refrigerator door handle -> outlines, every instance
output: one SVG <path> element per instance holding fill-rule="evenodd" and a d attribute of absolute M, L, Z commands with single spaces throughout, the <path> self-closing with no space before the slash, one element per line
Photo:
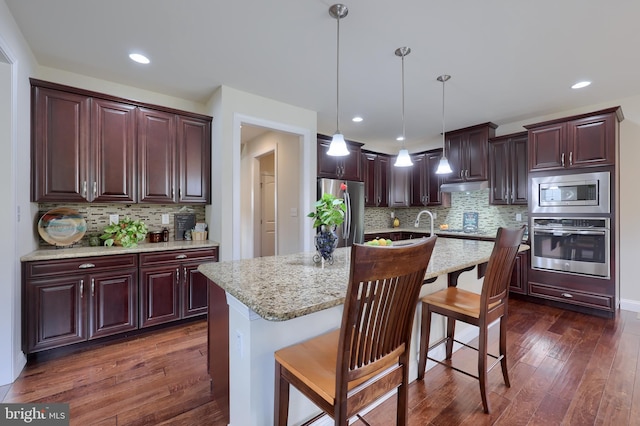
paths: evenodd
<path fill-rule="evenodd" d="M 345 219 L 343 225 L 343 237 L 345 242 L 349 239 L 351 230 L 351 217 L 352 215 L 350 194 L 345 191 L 343 195 L 346 207 Z"/>

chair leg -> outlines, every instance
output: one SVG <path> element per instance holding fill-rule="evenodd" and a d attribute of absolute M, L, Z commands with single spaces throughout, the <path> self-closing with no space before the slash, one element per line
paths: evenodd
<path fill-rule="evenodd" d="M 406 364 L 403 369 L 403 381 L 400 385 L 397 390 L 397 420 L 396 422 L 397 426 L 406 426 L 408 423 L 408 367 Z"/>
<path fill-rule="evenodd" d="M 428 349 L 430 336 L 431 320 L 431 313 L 429 309 L 427 304 L 422 303 L 422 316 L 421 327 L 420 346 L 418 368 L 418 379 L 421 380 L 424 378 L 426 367 Z"/>
<path fill-rule="evenodd" d="M 279 426 L 286 426 L 288 421 L 289 392 L 290 388 L 289 382 L 283 378 L 281 374 L 282 370 L 282 366 L 276 361 L 275 366 L 275 380 L 274 403 L 274 425 Z"/>
<path fill-rule="evenodd" d="M 453 349 L 455 329 L 456 320 L 452 318 L 446 317 L 447 325 L 447 330 L 446 353 L 446 359 L 451 360 Z"/>
<path fill-rule="evenodd" d="M 502 356 L 501 363 L 501 367 L 504 380 L 506 386 L 510 388 L 510 382 L 508 374 L 507 363 L 507 349 L 506 336 L 507 332 L 506 327 L 506 318 L 504 315 L 500 320 L 500 328 L 499 347 L 500 355 Z"/>
<path fill-rule="evenodd" d="M 478 376 L 481 396 L 485 414 L 489 414 L 490 410 L 486 392 L 487 364 L 486 366 L 487 352 L 487 329 L 486 325 L 481 323 L 479 329 L 478 365 Z"/>

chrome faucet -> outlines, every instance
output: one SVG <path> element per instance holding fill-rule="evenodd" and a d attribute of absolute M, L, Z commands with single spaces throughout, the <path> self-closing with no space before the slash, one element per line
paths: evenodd
<path fill-rule="evenodd" d="M 421 210 L 423 211 L 420 211 L 415 221 L 414 225 L 416 228 L 419 227 L 420 221 L 420 217 L 424 214 L 428 214 L 430 217 L 430 236 L 434 236 L 434 219 L 433 215 L 430 211 L 426 210 Z"/>

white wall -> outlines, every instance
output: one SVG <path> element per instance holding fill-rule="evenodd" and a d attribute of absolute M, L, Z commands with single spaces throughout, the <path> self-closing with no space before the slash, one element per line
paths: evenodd
<path fill-rule="evenodd" d="M 220 242 L 220 260 L 241 259 L 240 230 L 241 205 L 240 186 L 241 179 L 240 156 L 240 124 L 246 123 L 294 134 L 301 135 L 303 141 L 301 154 L 298 159 L 299 163 L 308 166 L 303 168 L 296 184 L 300 186 L 300 200 L 299 211 L 309 211 L 315 201 L 316 157 L 316 133 L 317 121 L 315 112 L 237 90 L 223 85 L 214 94 L 209 104 L 208 114 L 214 116 L 212 143 L 212 195 L 213 205 L 207 208 L 207 220 L 211 234 L 210 239 Z M 301 247 L 312 247 L 312 238 L 313 230 L 309 227 L 304 227 L 301 222 L 300 227 Z"/>
<path fill-rule="evenodd" d="M 6 114 L 6 103 L 2 107 L 2 126 L 8 126 L 0 138 L 3 154 L 0 167 L 3 171 L 1 195 L 3 202 L 0 208 L 0 217 L 6 221 L 0 250 L 3 254 L 0 258 L 0 292 L 2 296 L 0 300 L 0 385 L 12 382 L 18 375 L 26 361 L 21 351 L 21 331 L 20 256 L 31 251 L 36 247 L 31 218 L 37 209 L 30 203 L 30 90 L 28 79 L 36 65 L 33 55 L 16 25 L 4 1 L 0 0 L 0 54 L 9 63 L 10 71 L 3 65 L 1 80 L 3 101 L 10 102 L 10 112 Z M 18 209 L 21 213 L 18 218 Z"/>

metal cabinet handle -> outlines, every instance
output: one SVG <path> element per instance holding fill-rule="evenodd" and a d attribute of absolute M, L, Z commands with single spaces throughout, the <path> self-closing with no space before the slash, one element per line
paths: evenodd
<path fill-rule="evenodd" d="M 96 196 L 97 194 L 97 183 L 95 180 L 93 183 L 93 195 Z"/>
<path fill-rule="evenodd" d="M 81 279 L 80 282 L 80 298 L 83 298 L 84 286 L 84 280 Z"/>
<path fill-rule="evenodd" d="M 562 296 L 566 298 L 573 298 L 573 296 L 569 293 L 562 293 Z"/>
<path fill-rule="evenodd" d="M 183 254 L 179 254 L 181 255 L 178 255 L 174 258 L 179 259 L 186 259 L 187 257 L 187 255 Z"/>
<path fill-rule="evenodd" d="M 561 164 L 564 168 L 565 164 L 565 155 L 566 154 L 562 153 L 561 158 Z"/>
<path fill-rule="evenodd" d="M 179 274 L 179 268 L 176 268 L 176 281 L 178 282 L 180 281 Z"/>
<path fill-rule="evenodd" d="M 87 194 L 87 182 L 85 181 L 83 181 L 83 188 L 82 193 L 85 198 Z"/>
<path fill-rule="evenodd" d="M 378 205 L 381 204 L 381 196 L 378 196 Z"/>
<path fill-rule="evenodd" d="M 78 269 L 83 269 L 94 268 L 95 266 L 95 264 L 91 263 L 86 263 L 79 265 Z"/>
<path fill-rule="evenodd" d="M 569 157 L 569 164 L 571 167 L 573 163 L 572 160 L 572 152 L 570 152 Z"/>
<path fill-rule="evenodd" d="M 93 277 L 91 280 L 91 296 L 94 297 L 95 293 L 95 281 Z"/>
<path fill-rule="evenodd" d="M 186 285 L 187 277 L 187 269 L 185 266 L 183 269 L 183 278 L 185 282 Z"/>
<path fill-rule="evenodd" d="M 174 193 L 175 195 L 174 189 L 173 187 L 171 190 L 171 198 L 174 198 Z"/>

